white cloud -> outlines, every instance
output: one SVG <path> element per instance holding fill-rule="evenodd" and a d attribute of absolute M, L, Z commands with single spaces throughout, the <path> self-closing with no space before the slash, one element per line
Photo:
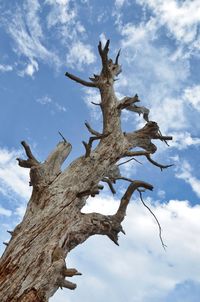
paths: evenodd
<path fill-rule="evenodd" d="M 177 150 L 182 150 L 187 148 L 191 146 L 199 146 L 200 144 L 200 138 L 196 137 L 192 137 L 190 133 L 186 131 L 182 131 L 178 132 L 171 132 L 170 134 L 172 135 L 173 139 L 170 143 L 170 147 L 173 147 L 179 149 Z"/>
<path fill-rule="evenodd" d="M 181 93 L 185 80 L 189 77 L 189 65 L 187 59 L 178 59 L 174 61 L 171 50 L 164 46 L 159 46 L 157 43 L 157 22 L 152 18 L 146 22 L 142 22 L 137 26 L 130 23 L 123 25 L 119 23 L 119 30 L 122 36 L 121 42 L 123 51 L 123 56 L 121 58 L 124 72 L 122 76 L 123 83 L 121 85 L 121 75 L 116 87 L 122 94 L 131 95 L 138 93 L 143 105 L 150 108 L 150 119 L 155 121 L 157 121 L 163 134 L 170 134 L 169 131 L 182 130 L 188 128 L 188 120 L 186 116 L 185 103 L 182 99 L 176 96 Z M 131 115 L 129 120 L 134 120 Z M 133 87 L 132 83 L 134 83 L 134 92 Z"/>
<path fill-rule="evenodd" d="M 83 98 L 85 103 L 88 107 L 89 108 L 93 119 L 98 120 L 99 120 L 102 115 L 102 114 L 98 105 L 91 104 L 93 103 L 91 102 L 98 104 L 102 101 L 101 100 L 99 92 L 95 90 L 92 88 L 84 88 L 83 90 L 85 94 Z"/>
<path fill-rule="evenodd" d="M 150 205 L 160 222 L 163 230 L 163 238 L 168 247 L 164 252 L 159 241 L 157 226 L 149 213 L 141 204 L 138 200 L 134 200 L 129 206 L 126 218 L 123 224 L 127 235 L 121 235 L 119 241 L 121 247 L 116 247 L 107 237 L 101 236 L 95 236 L 69 254 L 67 261 L 68 265 L 79 269 L 84 275 L 74 280 L 77 284 L 77 294 L 67 292 L 66 295 L 69 301 L 78 302 L 80 296 L 86 301 L 94 297 L 97 302 L 106 300 L 108 296 L 110 301 L 144 302 L 151 301 L 163 301 L 163 298 L 178 284 L 190 279 L 196 282 L 200 282 L 199 271 L 200 267 L 198 258 L 200 246 L 198 239 L 200 228 L 200 205 L 191 207 L 187 201 L 172 200 L 167 204 L 153 203 Z M 118 201 L 111 198 L 105 198 L 98 197 L 89 199 L 85 211 L 90 212 L 94 211 L 106 214 L 114 214 L 118 206 Z M 63 301 L 59 297 L 63 299 L 64 295 L 61 291 L 59 291 L 51 300 L 51 302 Z M 93 278 L 92 286 L 90 286 L 90 280 Z"/>
<path fill-rule="evenodd" d="M 115 0 L 115 2 L 116 8 L 120 8 L 125 4 L 127 0 Z"/>
<path fill-rule="evenodd" d="M 31 58 L 30 63 L 29 62 L 24 70 L 18 72 L 19 75 L 22 76 L 22 77 L 27 75 L 28 76 L 33 77 L 34 73 L 38 71 L 39 69 L 39 67 L 37 61 L 36 61 L 32 59 Z"/>
<path fill-rule="evenodd" d="M 184 92 L 183 99 L 184 97 L 185 102 L 191 104 L 195 110 L 200 111 L 200 85 L 194 85 L 194 86 L 186 88 Z"/>
<path fill-rule="evenodd" d="M 193 174 L 193 170 L 191 166 L 188 161 L 184 160 L 179 166 L 178 171 L 175 175 L 177 178 L 182 179 L 191 186 L 192 190 L 195 192 L 198 197 L 200 197 L 200 180 L 196 177 Z"/>
<path fill-rule="evenodd" d="M 0 72 L 8 72 L 13 70 L 13 67 L 10 65 L 4 65 L 0 64 Z"/>
<path fill-rule="evenodd" d="M 41 7 L 37 0 L 25 0 L 23 6 L 15 10 L 15 14 L 8 12 L 12 16 L 8 19 L 3 18 L 3 22 L 6 30 L 12 38 L 15 44 L 14 50 L 20 57 L 25 56 L 28 62 L 26 66 L 23 71 L 19 72 L 20 75 L 27 75 L 31 76 L 39 69 L 37 60 L 45 61 L 45 63 L 54 65 L 57 69 L 60 65 L 60 61 L 56 54 L 48 49 L 44 44 L 44 35 L 40 24 L 40 20 L 38 14 Z"/>
<path fill-rule="evenodd" d="M 49 96 L 45 95 L 46 96 L 37 99 L 36 102 L 40 103 L 41 105 L 45 105 L 53 102 L 52 101 L 52 100 Z"/>
<path fill-rule="evenodd" d="M 0 184 L 1 192 L 5 195 L 10 195 L 17 194 L 17 196 L 21 197 L 26 200 L 28 200 L 30 196 L 31 192 L 31 190 L 29 186 L 29 171 L 26 169 L 19 167 L 17 164 L 16 158 L 23 154 L 21 154 L 21 152 L 16 150 L 10 151 L 6 149 L 0 149 Z"/>
<path fill-rule="evenodd" d="M 49 6 L 50 10 L 47 16 L 47 26 L 49 30 L 55 30 L 56 36 L 64 47 L 70 50 L 72 42 L 79 40 L 80 36 L 83 38 L 88 35 L 85 35 L 86 30 L 85 28 L 78 18 L 77 9 L 78 4 L 76 2 L 69 0 L 45 0 L 45 4 Z"/>
<path fill-rule="evenodd" d="M 180 99 L 175 99 L 166 97 L 164 101 L 160 100 L 153 104 L 150 113 L 151 118 L 157 122 L 158 122 L 159 126 L 163 133 L 170 133 L 171 135 L 171 131 L 178 130 L 182 130 L 188 127 L 188 123 L 184 110 L 185 110 L 183 101 Z"/>
<path fill-rule="evenodd" d="M 37 102 L 42 105 L 51 105 L 51 109 L 55 110 L 53 109 L 55 109 L 60 112 L 65 112 L 67 111 L 66 107 L 61 105 L 57 102 L 52 99 L 52 98 L 47 95 L 44 96 L 40 98 L 36 99 L 36 103 Z"/>
<path fill-rule="evenodd" d="M 51 5 L 51 10 L 47 18 L 48 25 L 50 28 L 58 24 L 66 24 L 73 20 L 76 15 L 76 13 L 75 9 L 71 9 L 70 4 L 71 1 L 69 0 L 46 0 L 45 2 L 46 4 Z"/>
<path fill-rule="evenodd" d="M 76 69 L 77 67 L 80 71 L 82 69 L 83 65 L 88 65 L 94 63 L 95 59 L 96 59 L 94 54 L 90 45 L 82 43 L 81 41 L 78 41 L 71 45 L 71 46 L 68 53 L 67 52 L 66 60 L 67 64 L 68 64 L 72 67 L 76 66 Z"/>
<path fill-rule="evenodd" d="M 13 212 L 0 206 L 0 215 L 4 215 L 8 217 L 10 217 L 12 213 Z"/>
<path fill-rule="evenodd" d="M 137 0 L 137 3 L 144 5 L 148 5 L 153 11 L 156 17 L 158 24 L 166 26 L 175 39 L 177 39 L 179 42 L 188 44 L 193 42 L 196 40 L 196 36 L 198 32 L 198 27 L 200 23 L 200 4 L 199 0 L 178 1 L 176 0 L 163 1 L 157 0 Z"/>

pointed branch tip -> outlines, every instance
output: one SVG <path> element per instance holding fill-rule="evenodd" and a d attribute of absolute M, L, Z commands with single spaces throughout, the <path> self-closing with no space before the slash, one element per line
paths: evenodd
<path fill-rule="evenodd" d="M 58 131 L 59 134 L 62 138 L 65 143 L 67 143 L 67 141 L 60 131 Z"/>
<path fill-rule="evenodd" d="M 96 87 L 96 84 L 93 82 L 89 82 L 82 79 L 74 75 L 67 72 L 66 71 L 65 76 L 66 76 L 72 80 L 84 86 L 89 87 Z"/>

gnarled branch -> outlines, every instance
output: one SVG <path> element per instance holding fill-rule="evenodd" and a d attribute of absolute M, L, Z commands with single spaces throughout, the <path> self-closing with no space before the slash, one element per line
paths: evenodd
<path fill-rule="evenodd" d="M 28 158 L 29 159 L 25 160 L 18 158 L 17 159 L 19 166 L 26 168 L 30 168 L 34 166 L 36 166 L 40 164 L 38 160 L 33 156 L 30 146 L 24 141 L 21 142 L 21 143 L 24 148 L 26 154 Z"/>
<path fill-rule="evenodd" d="M 106 182 L 108 185 L 112 193 L 115 194 L 116 192 L 112 184 L 112 182 L 109 178 L 105 177 L 102 179 L 102 182 Z"/>
<path fill-rule="evenodd" d="M 158 163 L 151 158 L 149 154 L 145 156 L 147 157 L 145 158 L 147 158 L 149 162 L 158 167 L 162 170 L 161 171 L 164 169 L 168 168 L 174 165 L 174 164 L 167 165 L 163 165 Z"/>
<path fill-rule="evenodd" d="M 110 40 L 107 40 L 106 44 L 105 44 L 104 48 L 102 48 L 102 44 L 100 40 L 99 42 L 98 47 L 98 49 L 102 62 L 102 74 L 103 72 L 106 76 L 108 72 L 108 56 L 109 48 Z"/>
<path fill-rule="evenodd" d="M 115 219 L 116 219 L 121 223 L 124 219 L 126 214 L 126 210 L 132 195 L 135 190 L 141 187 L 145 189 L 152 190 L 153 190 L 153 186 L 152 185 L 142 181 L 135 180 L 130 184 L 122 198 L 118 209 L 115 215 L 114 214 Z"/>
<path fill-rule="evenodd" d="M 107 137 L 107 136 L 111 134 L 109 133 L 104 133 L 102 134 L 94 130 L 90 127 L 89 123 L 86 122 L 85 124 L 88 130 L 91 134 L 96 135 L 89 138 L 89 142 L 87 143 L 84 141 L 82 142 L 86 150 L 85 157 L 85 158 L 90 156 L 91 151 L 92 149 L 92 145 L 93 141 L 98 140 L 100 140 Z"/>
<path fill-rule="evenodd" d="M 133 103 L 140 102 L 140 101 L 137 94 L 133 97 L 124 97 L 120 102 L 117 107 L 119 110 L 125 109 L 126 108 L 133 104 Z"/>

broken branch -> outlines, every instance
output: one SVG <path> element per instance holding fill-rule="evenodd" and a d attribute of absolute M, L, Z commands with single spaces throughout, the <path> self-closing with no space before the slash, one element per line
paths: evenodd
<path fill-rule="evenodd" d="M 87 121 L 86 120 L 85 125 L 90 133 L 96 136 L 101 136 L 102 134 L 91 128 L 91 127 Z"/>
<path fill-rule="evenodd" d="M 82 85 L 89 87 L 97 87 L 95 83 L 93 82 L 88 82 L 84 80 L 83 80 L 80 78 L 74 75 L 67 72 L 66 71 L 65 76 L 66 76 L 73 80 L 74 81 Z"/>
<path fill-rule="evenodd" d="M 147 151 L 128 151 L 124 153 L 124 157 L 126 157 L 127 155 L 127 157 L 142 156 L 146 156 L 150 153 Z"/>
<path fill-rule="evenodd" d="M 30 146 L 24 141 L 22 141 L 21 144 L 24 148 L 26 154 L 28 158 L 29 159 L 25 160 L 19 158 L 15 159 L 18 161 L 19 166 L 26 168 L 30 168 L 39 164 L 39 160 L 38 162 L 37 159 L 33 156 Z"/>
<path fill-rule="evenodd" d="M 133 97 L 124 97 L 120 102 L 117 107 L 120 111 L 121 110 L 128 107 L 134 103 L 138 102 L 140 101 L 137 94 Z"/>
<path fill-rule="evenodd" d="M 63 163 L 66 159 L 71 151 L 72 147 L 71 144 L 64 139 L 64 141 L 63 142 L 59 142 L 56 147 L 55 150 L 52 151 L 45 162 L 47 166 L 49 171 L 53 172 L 53 174 L 57 174 L 60 173 L 60 169 Z"/>

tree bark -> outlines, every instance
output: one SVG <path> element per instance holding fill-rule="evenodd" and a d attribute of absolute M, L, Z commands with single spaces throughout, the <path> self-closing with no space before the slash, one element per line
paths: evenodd
<path fill-rule="evenodd" d="M 92 135 L 88 142 L 84 142 L 86 153 L 74 161 L 61 173 L 61 166 L 71 151 L 71 145 L 65 140 L 60 142 L 44 163 L 40 163 L 33 155 L 29 146 L 26 142 L 22 142 L 28 159 L 17 159 L 20 166 L 30 169 L 30 183 L 33 187 L 32 195 L 29 202 L 22 222 L 16 227 L 0 261 L 0 301 L 5 302 L 47 302 L 60 286 L 73 290 L 77 285 L 64 278 L 81 274 L 75 269 L 69 269 L 66 265 L 65 259 L 70 251 L 93 235 L 98 234 L 107 236 L 117 245 L 119 232 L 124 232 L 121 223 L 125 216 L 128 204 L 134 191 L 140 188 L 152 190 L 152 185 L 136 180 L 131 180 L 121 176 L 117 162 L 122 158 L 126 157 L 145 156 L 153 164 L 166 169 L 169 165 L 160 165 L 150 158 L 156 150 L 156 146 L 152 143 L 152 139 L 168 140 L 173 138 L 161 136 L 157 123 L 148 120 L 149 111 L 144 107 L 135 106 L 134 103 L 139 101 L 138 97 L 127 97 L 120 101 L 115 95 L 113 86 L 115 78 L 121 71 L 121 67 L 118 63 L 119 53 L 117 55 L 115 62 L 108 58 L 109 46 L 109 40 L 103 48 L 100 41 L 98 48 L 102 63 L 102 72 L 90 79 L 90 83 L 66 72 L 67 77 L 83 85 L 99 89 L 101 100 L 100 106 L 103 116 L 103 129 L 102 133 L 95 131 L 86 123 L 87 128 Z M 130 182 L 117 211 L 114 215 L 104 215 L 97 213 L 84 214 L 81 211 L 88 197 L 97 195 L 103 187 L 101 181 L 108 184 L 112 192 L 115 193 L 114 185 L 117 179 L 123 179 Z M 124 108 L 143 115 L 146 124 L 142 129 L 129 133 L 124 133 L 121 128 L 120 114 Z M 92 144 L 95 139 L 100 141 L 94 150 Z M 138 147 L 144 150 L 133 150 Z"/>

